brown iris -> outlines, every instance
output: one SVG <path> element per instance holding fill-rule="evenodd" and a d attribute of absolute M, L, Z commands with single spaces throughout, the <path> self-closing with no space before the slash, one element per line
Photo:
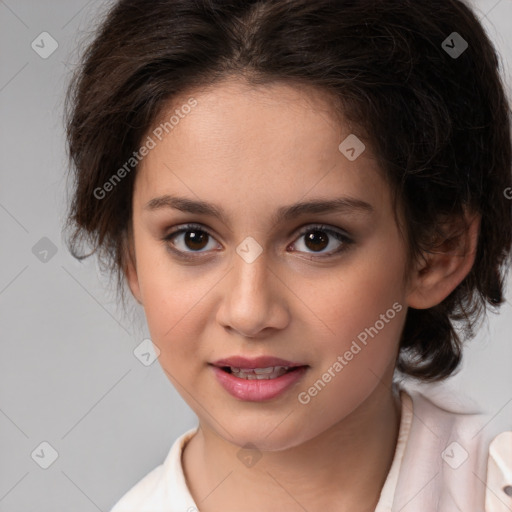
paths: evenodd
<path fill-rule="evenodd" d="M 306 243 L 309 249 L 314 250 L 321 250 L 325 248 L 328 244 L 328 236 L 320 230 L 315 230 L 308 233 L 306 237 Z M 315 245 L 318 246 L 318 242 L 323 246 L 321 247 L 315 247 Z M 310 247 L 312 243 L 313 247 Z M 309 245 L 307 242 L 310 242 Z"/>
<path fill-rule="evenodd" d="M 198 250 L 203 249 L 207 242 L 207 239 L 209 235 L 205 232 L 200 230 L 189 230 L 185 232 L 185 243 L 189 249 L 194 250 Z M 193 244 L 203 245 L 199 247 Z"/>

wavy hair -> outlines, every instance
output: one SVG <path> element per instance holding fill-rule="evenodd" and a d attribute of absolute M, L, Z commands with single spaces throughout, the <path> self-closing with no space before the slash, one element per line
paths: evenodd
<path fill-rule="evenodd" d="M 512 216 L 511 164 L 510 108 L 500 74 L 501 65 L 498 54 L 472 10 L 459 0 L 176 0 L 123 0 L 116 2 L 101 21 L 91 43 L 86 48 L 70 84 L 66 101 L 66 129 L 73 189 L 66 225 L 69 231 L 68 248 L 79 260 L 96 253 L 103 268 L 117 274 L 118 290 L 123 287 L 132 212 L 131 204 L 136 168 L 119 183 L 106 200 L 98 200 L 93 194 L 128 160 L 174 96 L 239 75 L 253 85 L 283 82 L 314 86 L 333 97 L 333 109 L 358 128 L 377 155 L 380 167 L 393 192 L 395 211 L 403 211 L 410 261 L 436 248 L 434 241 L 446 219 L 460 220 L 462 230 L 465 208 L 482 215 L 475 263 L 465 279 L 437 306 L 423 310 L 409 308 L 401 337 L 396 369 L 404 374 L 426 381 L 441 380 L 452 374 L 460 364 L 464 339 L 474 336 L 474 324 L 489 306 L 497 307 L 504 302 L 504 280 L 510 257 Z M 457 56 L 447 51 L 461 45 L 454 32 L 469 44 L 466 50 Z M 77 248 L 86 241 L 93 249 L 87 256 Z"/>

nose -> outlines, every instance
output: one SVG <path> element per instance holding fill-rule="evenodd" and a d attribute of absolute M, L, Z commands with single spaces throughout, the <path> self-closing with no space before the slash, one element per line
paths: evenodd
<path fill-rule="evenodd" d="M 221 304 L 217 312 L 217 322 L 225 328 L 232 330 L 247 338 L 260 338 L 268 335 L 273 329 L 283 329 L 289 323 L 289 312 L 287 300 L 287 288 L 278 274 L 276 269 L 271 268 L 267 255 L 263 251 L 254 261 L 246 260 L 237 253 L 234 254 L 233 267 L 224 281 L 224 287 Z"/>

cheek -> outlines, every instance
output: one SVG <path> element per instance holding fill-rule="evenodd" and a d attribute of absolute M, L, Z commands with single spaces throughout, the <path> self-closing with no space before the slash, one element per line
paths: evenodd
<path fill-rule="evenodd" d="M 344 279 L 342 287 L 338 282 L 337 291 L 331 291 L 329 297 L 335 307 L 324 308 L 322 320 L 329 326 L 330 330 L 322 339 L 317 340 L 317 352 L 318 358 L 310 377 L 299 390 L 303 400 L 310 400 L 308 407 L 310 412 L 314 411 L 321 415 L 324 425 L 337 421 L 341 415 L 348 414 L 366 399 L 380 383 L 387 380 L 393 372 L 398 350 L 400 335 L 405 318 L 406 309 L 401 302 L 400 289 L 389 276 L 392 272 L 388 266 L 390 273 L 387 278 L 380 281 L 370 280 L 368 275 L 363 278 Z M 376 277 L 383 276 L 376 272 Z"/>
<path fill-rule="evenodd" d="M 382 236 L 376 240 L 371 250 L 366 253 L 366 257 L 361 259 L 360 268 L 355 279 L 357 283 L 358 290 L 354 290 L 354 299 L 367 321 L 373 323 L 397 301 L 401 304 L 404 300 L 405 288 L 403 281 L 406 262 L 404 250 L 394 231 L 387 236 Z"/>
<path fill-rule="evenodd" d="M 405 262 L 399 243 L 376 243 L 362 252 L 346 267 L 341 267 L 334 277 L 316 290 L 315 312 L 329 330 L 322 328 L 323 342 L 318 345 L 323 346 L 320 371 L 325 371 L 338 361 L 338 356 L 343 356 L 343 370 L 337 373 L 336 383 L 333 388 L 350 383 L 350 387 L 355 384 L 365 387 L 369 381 L 375 381 L 375 375 L 381 377 L 395 360 L 406 311 L 402 279 Z"/>
<path fill-rule="evenodd" d="M 197 351 L 200 338 L 202 310 L 204 306 L 200 299 L 205 295 L 208 283 L 193 274 L 192 267 L 181 267 L 171 261 L 171 257 L 167 255 L 165 249 L 157 245 L 153 242 L 144 246 L 141 242 L 137 255 L 137 262 L 139 282 L 143 299 L 145 314 L 151 338 L 161 351 L 160 358 L 161 363 L 173 362 Z"/>
<path fill-rule="evenodd" d="M 404 309 L 403 305 L 405 289 L 402 283 L 405 263 L 403 256 L 398 250 L 388 247 L 383 247 L 376 244 L 376 246 L 358 254 L 345 266 L 340 266 L 321 287 L 315 290 L 315 298 L 316 310 L 323 320 L 335 333 L 339 332 L 356 336 L 358 332 L 372 325 L 379 320 L 380 316 L 388 311 L 387 317 L 394 318 L 398 309 Z M 393 303 L 399 303 L 403 308 L 397 306 L 393 309 Z"/>
<path fill-rule="evenodd" d="M 179 347 L 181 354 L 186 350 L 193 351 L 196 347 L 202 323 L 200 319 L 204 317 L 202 313 L 203 304 L 201 302 L 201 289 L 199 288 L 192 293 L 188 290 L 183 290 L 174 280 L 171 287 L 165 286 L 165 281 L 154 281 L 154 286 L 148 286 L 144 307 L 149 330 L 153 340 L 157 341 L 162 352 L 171 348 L 175 349 Z"/>
<path fill-rule="evenodd" d="M 185 384 L 191 376 L 198 372 L 203 362 L 200 356 L 201 345 L 200 340 L 204 338 L 201 333 L 203 329 L 201 318 L 201 304 L 193 298 L 190 300 L 179 294 L 179 290 L 162 289 L 154 293 L 144 306 L 147 323 L 151 339 L 160 351 L 158 359 L 161 366 L 169 377 L 175 377 L 178 384 Z"/>

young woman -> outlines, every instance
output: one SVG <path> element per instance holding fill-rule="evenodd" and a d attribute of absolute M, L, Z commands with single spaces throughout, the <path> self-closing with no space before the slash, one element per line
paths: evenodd
<path fill-rule="evenodd" d="M 494 48 L 473 13 L 459 0 L 258 0 L 122 0 L 113 5 L 84 56 L 68 95 L 68 139 L 75 180 L 69 219 L 71 251 L 79 258 L 77 244 L 85 240 L 117 276 L 120 292 L 125 284 L 143 308 L 162 369 L 198 417 L 199 425 L 176 440 L 165 460 L 121 498 L 111 512 L 361 511 L 471 512 L 512 510 L 511 435 L 483 417 L 440 408 L 422 394 L 405 389 L 401 375 L 432 382 L 448 378 L 459 366 L 464 342 L 489 305 L 497 307 L 504 302 L 503 284 L 511 249 L 512 160 L 509 109 Z"/>

